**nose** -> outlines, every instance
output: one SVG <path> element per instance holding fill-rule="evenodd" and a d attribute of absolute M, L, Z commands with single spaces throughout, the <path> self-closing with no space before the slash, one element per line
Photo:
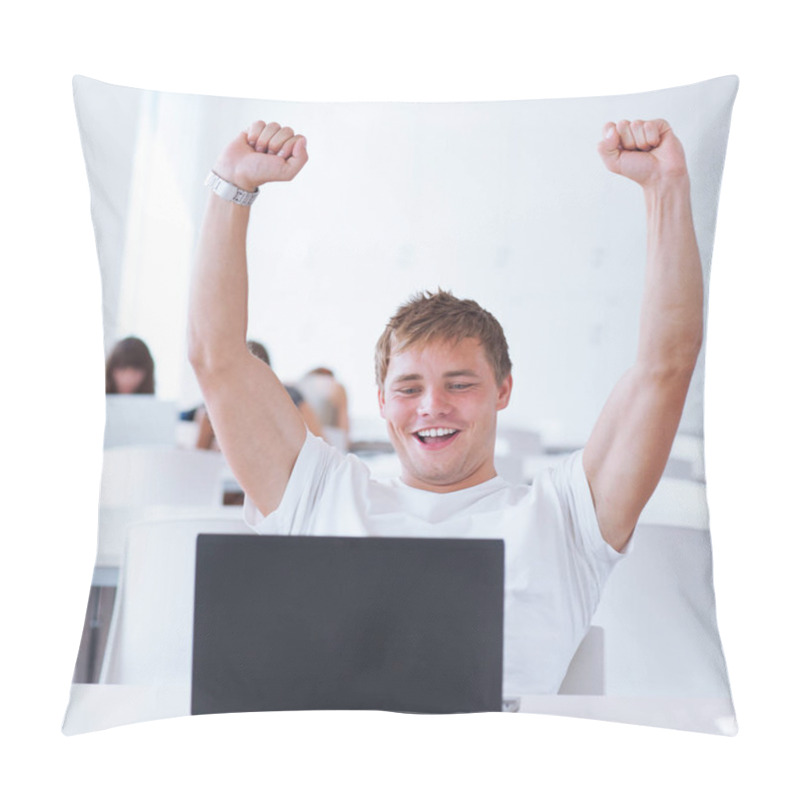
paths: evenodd
<path fill-rule="evenodd" d="M 452 405 L 446 391 L 442 390 L 437 387 L 430 387 L 421 394 L 418 409 L 419 415 L 425 417 L 439 417 L 444 416 L 452 410 Z"/>

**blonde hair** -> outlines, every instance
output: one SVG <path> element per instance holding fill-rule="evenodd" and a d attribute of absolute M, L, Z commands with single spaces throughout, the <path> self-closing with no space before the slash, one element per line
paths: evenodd
<path fill-rule="evenodd" d="M 375 355 L 375 376 L 379 388 L 383 387 L 392 351 L 401 352 L 412 346 L 425 345 L 435 341 L 457 342 L 466 338 L 478 339 L 494 372 L 498 386 L 511 372 L 511 364 L 508 347 L 502 327 L 495 317 L 473 300 L 456 298 L 451 292 L 439 289 L 435 292 L 428 291 L 417 293 L 399 308 L 387 324 L 376 346 Z"/>

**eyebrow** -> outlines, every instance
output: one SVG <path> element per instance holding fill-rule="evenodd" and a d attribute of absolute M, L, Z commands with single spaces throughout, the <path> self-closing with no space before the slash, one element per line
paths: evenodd
<path fill-rule="evenodd" d="M 446 372 L 443 377 L 447 378 L 462 377 L 466 377 L 479 378 L 479 374 L 474 371 L 469 369 L 461 369 Z M 392 385 L 407 382 L 421 380 L 423 375 L 416 373 L 412 373 L 399 376 L 392 381 Z"/>

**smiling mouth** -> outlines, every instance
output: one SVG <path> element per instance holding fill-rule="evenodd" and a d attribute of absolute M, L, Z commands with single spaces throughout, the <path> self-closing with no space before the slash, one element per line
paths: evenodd
<path fill-rule="evenodd" d="M 431 428 L 418 431 L 413 434 L 416 439 L 423 444 L 429 446 L 439 445 L 451 440 L 460 432 L 456 429 L 450 428 Z"/>

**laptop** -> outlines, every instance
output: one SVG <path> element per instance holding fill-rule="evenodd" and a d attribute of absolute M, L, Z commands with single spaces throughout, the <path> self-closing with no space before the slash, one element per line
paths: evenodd
<path fill-rule="evenodd" d="M 175 402 L 158 399 L 152 395 L 106 395 L 106 420 L 104 434 L 104 449 L 115 447 L 138 445 L 175 445 L 178 414 Z"/>
<path fill-rule="evenodd" d="M 447 539 L 201 534 L 197 535 L 191 702 L 191 714 L 279 710 L 383 710 L 412 713 L 460 713 L 502 710 L 504 541 L 495 539 Z"/>

